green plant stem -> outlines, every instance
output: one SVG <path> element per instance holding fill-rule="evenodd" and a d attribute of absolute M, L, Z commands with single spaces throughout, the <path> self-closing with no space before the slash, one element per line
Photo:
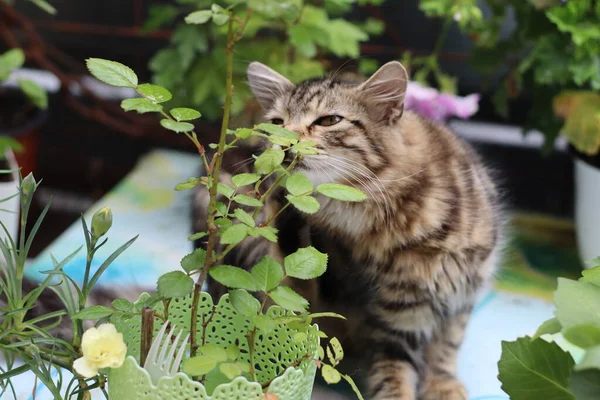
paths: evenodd
<path fill-rule="evenodd" d="M 256 328 L 253 329 L 253 330 L 246 335 L 247 340 L 249 348 L 250 368 L 250 373 L 252 377 L 252 381 L 256 382 L 257 381 L 257 377 L 255 367 L 254 355 L 255 351 L 255 344 Z"/>
<path fill-rule="evenodd" d="M 233 25 L 232 12 L 230 12 L 230 18 L 228 24 L 228 29 L 226 55 L 226 95 L 219 144 L 211 164 L 214 162 L 214 169 L 207 171 L 211 185 L 209 190 L 210 198 L 208 213 L 207 224 L 209 236 L 208 239 L 206 260 L 199 277 L 194 287 L 191 315 L 191 333 L 190 352 L 192 357 L 196 355 L 198 346 L 196 338 L 197 314 L 201 289 L 208 275 L 209 270 L 214 263 L 213 254 L 216 242 L 218 230 L 214 222 L 216 213 L 217 190 L 222 162 L 222 156 L 225 150 L 233 92 L 232 73 L 233 75 L 233 53 L 235 42 L 233 35 Z"/>
<path fill-rule="evenodd" d="M 265 191 L 261 196 L 259 200 L 263 203 L 267 198 L 275 189 L 283 179 L 285 175 L 281 174 L 276 180 L 274 184 Z M 300 157 L 297 155 L 294 159 L 290 165 L 286 170 L 288 172 L 292 170 L 300 161 Z M 260 208 L 256 208 L 253 214 L 253 218 L 257 218 L 259 211 L 260 213 Z"/>
<path fill-rule="evenodd" d="M 431 55 L 429 56 L 436 60 L 437 59 L 446 40 L 453 22 L 453 16 L 448 15 L 445 20 L 440 34 L 436 43 L 433 51 Z"/>

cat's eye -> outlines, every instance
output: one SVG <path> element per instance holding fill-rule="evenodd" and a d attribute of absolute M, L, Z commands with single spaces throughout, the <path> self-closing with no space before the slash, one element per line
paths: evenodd
<path fill-rule="evenodd" d="M 325 116 L 319 118 L 313 122 L 313 125 L 326 126 L 331 126 L 335 125 L 341 121 L 343 117 L 336 115 L 328 115 L 330 116 Z"/>
<path fill-rule="evenodd" d="M 273 118 L 272 120 L 271 118 L 271 123 L 275 125 L 283 125 L 284 122 L 283 119 L 279 118 Z"/>

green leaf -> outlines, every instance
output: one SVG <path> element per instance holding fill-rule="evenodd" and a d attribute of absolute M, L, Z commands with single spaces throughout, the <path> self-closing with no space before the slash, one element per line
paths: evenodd
<path fill-rule="evenodd" d="M 571 391 L 575 396 L 577 400 L 596 400 L 600 398 L 600 371 L 596 370 L 586 370 L 582 371 L 574 371 L 571 376 L 569 382 L 569 387 Z"/>
<path fill-rule="evenodd" d="M 243 223 L 251 227 L 255 227 L 257 225 L 256 224 L 252 216 L 251 216 L 246 212 L 240 208 L 237 208 L 234 213 L 237 218 Z"/>
<path fill-rule="evenodd" d="M 587 348 L 596 346 L 600 345 L 600 328 L 598 325 L 590 324 L 580 324 L 582 325 L 573 326 L 564 330 L 563 335 L 566 340 L 575 345 L 582 348 Z"/>
<path fill-rule="evenodd" d="M 291 289 L 291 288 L 283 286 L 279 286 L 273 290 L 270 294 L 270 296 L 275 303 L 284 308 L 288 310 L 298 312 L 302 312 L 306 310 L 309 305 L 308 301 Z"/>
<path fill-rule="evenodd" d="M 193 241 L 198 240 L 208 235 L 208 232 L 198 232 L 193 234 L 188 237 L 188 240 Z"/>
<path fill-rule="evenodd" d="M 240 367 L 235 363 L 223 363 L 219 365 L 219 368 L 220 372 L 224 374 L 228 379 L 233 379 L 241 375 L 242 375 L 242 371 Z"/>
<path fill-rule="evenodd" d="M 35 106 L 41 109 L 47 109 L 48 105 L 48 97 L 46 92 L 38 85 L 34 81 L 28 80 L 18 79 L 18 83 L 22 91 Z"/>
<path fill-rule="evenodd" d="M 148 33 L 156 30 L 171 23 L 175 19 L 179 13 L 178 9 L 171 5 L 151 5 L 148 11 L 148 17 L 144 23 L 143 28 L 144 33 Z"/>
<path fill-rule="evenodd" d="M 359 400 L 364 400 L 364 399 L 361 393 L 353 379 L 350 376 L 346 375 L 342 375 L 342 377 L 346 380 L 353 390 L 358 399 Z"/>
<path fill-rule="evenodd" d="M 277 238 L 278 229 L 268 226 L 264 227 L 254 228 L 252 231 L 270 241 L 274 243 L 276 243 L 278 239 Z"/>
<path fill-rule="evenodd" d="M 201 11 L 196 11 L 191 13 L 185 17 L 185 22 L 188 24 L 203 24 L 207 22 L 211 19 L 212 15 L 212 11 L 210 10 L 199 10 Z"/>
<path fill-rule="evenodd" d="M 187 132 L 194 130 L 194 125 L 191 124 L 186 122 L 178 122 L 167 119 L 163 119 L 159 122 L 163 127 L 169 130 L 176 132 L 176 133 Z"/>
<path fill-rule="evenodd" d="M 295 173 L 288 177 L 286 183 L 286 187 L 289 193 L 294 196 L 298 196 L 305 195 L 311 192 L 314 187 L 312 183 L 304 174 L 300 173 Z"/>
<path fill-rule="evenodd" d="M 225 230 L 221 236 L 221 244 L 235 244 L 239 243 L 243 240 L 248 236 L 248 226 L 243 224 L 235 224 Z"/>
<path fill-rule="evenodd" d="M 290 195 L 286 195 L 286 199 L 300 211 L 309 214 L 313 214 L 320 210 L 320 204 L 314 197 L 310 196 L 305 196 L 295 197 Z"/>
<path fill-rule="evenodd" d="M 193 279 L 181 271 L 172 271 L 159 277 L 157 286 L 159 294 L 165 298 L 173 298 L 184 297 L 193 290 L 194 283 Z"/>
<path fill-rule="evenodd" d="M 244 289 L 250 291 L 255 291 L 259 290 L 259 286 L 254 277 L 249 272 L 237 267 L 226 265 L 217 265 L 219 266 L 212 267 L 209 272 L 211 277 L 221 284 L 229 288 L 236 289 Z"/>
<path fill-rule="evenodd" d="M 235 191 L 235 189 L 234 189 L 229 186 L 225 184 L 219 183 L 217 187 L 217 192 L 222 195 L 228 198 L 230 198 L 234 195 Z"/>
<path fill-rule="evenodd" d="M 126 99 L 121 102 L 121 108 L 126 111 L 136 111 L 140 114 L 151 112 L 160 112 L 163 108 L 161 105 L 152 103 L 151 101 L 145 98 L 133 98 L 129 99 Z"/>
<path fill-rule="evenodd" d="M 283 147 L 287 147 L 291 146 L 296 143 L 298 142 L 296 141 L 298 140 L 285 137 L 275 136 L 268 136 L 268 140 L 272 143 Z"/>
<path fill-rule="evenodd" d="M 229 297 L 233 307 L 238 313 L 242 315 L 250 318 L 255 316 L 259 313 L 260 307 L 259 301 L 245 290 L 233 290 L 229 292 Z"/>
<path fill-rule="evenodd" d="M 86 60 L 87 68 L 95 78 L 105 83 L 113 86 L 122 87 L 136 88 L 138 84 L 138 78 L 134 71 L 130 68 L 117 62 L 95 58 L 90 58 Z"/>
<path fill-rule="evenodd" d="M 542 323 L 535 333 L 533 337 L 535 339 L 545 334 L 554 334 L 559 332 L 563 329 L 559 321 L 555 318 L 551 318 Z"/>
<path fill-rule="evenodd" d="M 348 186 L 339 184 L 327 183 L 329 184 L 322 184 L 317 187 L 317 191 L 322 194 L 328 197 L 339 200 L 343 201 L 356 202 L 365 200 L 367 197 L 362 191 L 353 187 Z"/>
<path fill-rule="evenodd" d="M 319 313 L 314 313 L 309 315 L 309 317 L 313 319 L 316 318 L 328 317 L 331 318 L 337 318 L 347 320 L 345 319 L 347 318 L 342 315 L 336 313 L 330 312 L 321 312 Z"/>
<path fill-rule="evenodd" d="M 318 154 L 318 151 L 316 147 L 316 142 L 312 141 L 301 141 L 291 147 L 293 148 L 292 149 L 303 155 L 314 155 Z"/>
<path fill-rule="evenodd" d="M 241 370 L 245 373 L 249 373 L 250 371 L 250 365 L 248 362 L 240 361 L 236 361 L 235 364 L 238 365 Z"/>
<path fill-rule="evenodd" d="M 261 261 L 252 268 L 251 272 L 258 284 L 260 290 L 267 292 L 272 290 L 278 286 L 281 282 L 283 280 L 284 274 L 282 266 L 275 260 L 267 256 L 266 256 L 261 259 Z"/>
<path fill-rule="evenodd" d="M 327 348 L 327 354 L 330 361 L 333 366 L 337 365 L 344 357 L 344 352 L 340 342 L 337 338 L 334 337 L 330 339 L 329 344 Z"/>
<path fill-rule="evenodd" d="M 298 134 L 282 127 L 278 125 L 263 123 L 256 126 L 256 129 L 266 132 L 271 135 L 289 138 L 298 140 L 299 138 Z"/>
<path fill-rule="evenodd" d="M 113 308 L 119 311 L 129 312 L 132 311 L 134 306 L 133 303 L 126 299 L 114 299 L 111 304 Z"/>
<path fill-rule="evenodd" d="M 233 132 L 235 136 L 241 139 L 245 139 L 249 138 L 252 134 L 252 129 L 246 128 L 239 128 L 241 129 L 237 129 L 234 131 Z"/>
<path fill-rule="evenodd" d="M 227 361 L 227 351 L 214 344 L 207 344 L 199 347 L 198 351 L 203 355 L 212 359 L 217 362 L 223 362 Z"/>
<path fill-rule="evenodd" d="M 91 320 L 95 320 L 107 317 L 113 314 L 114 311 L 110 308 L 105 306 L 97 305 L 87 307 L 73 315 L 72 316 L 73 319 Z"/>
<path fill-rule="evenodd" d="M 308 339 L 308 335 L 304 332 L 298 332 L 293 335 L 293 340 L 298 343 L 301 343 L 307 340 Z"/>
<path fill-rule="evenodd" d="M 182 368 L 183 372 L 191 376 L 201 376 L 206 374 L 212 371 L 217 365 L 217 361 L 210 357 L 203 355 L 197 355 L 197 356 L 186 359 L 183 361 Z"/>
<path fill-rule="evenodd" d="M 227 13 L 222 7 L 217 4 L 212 4 L 211 9 L 213 14 L 212 19 L 213 17 L 213 21 L 216 25 L 221 26 L 228 22 L 230 17 Z"/>
<path fill-rule="evenodd" d="M 170 109 L 170 113 L 178 122 L 183 121 L 187 121 L 197 119 L 201 117 L 201 113 L 199 111 L 189 108 L 175 108 L 171 110 Z"/>
<path fill-rule="evenodd" d="M 146 83 L 147 84 L 142 84 L 137 87 L 137 91 L 143 95 L 151 101 L 155 103 L 162 103 L 168 101 L 172 99 L 172 94 L 166 89 L 160 86 Z"/>
<path fill-rule="evenodd" d="M 250 206 L 256 207 L 261 206 L 264 204 L 259 200 L 249 196 L 241 194 L 235 196 L 232 200 L 240 204 Z"/>
<path fill-rule="evenodd" d="M 206 260 L 206 256 L 207 252 L 203 249 L 199 248 L 183 257 L 180 263 L 182 268 L 188 273 L 195 270 L 202 268 Z"/>
<path fill-rule="evenodd" d="M 240 187 L 252 184 L 256 182 L 260 179 L 260 175 L 252 173 L 243 173 L 241 174 L 235 175 L 231 178 L 232 182 L 236 187 Z"/>
<path fill-rule="evenodd" d="M 57 11 L 52 5 L 45 0 L 29 0 L 41 9 L 46 12 L 52 15 L 56 15 Z"/>
<path fill-rule="evenodd" d="M 241 354 L 239 348 L 234 344 L 230 344 L 226 349 L 228 360 L 234 361 L 238 359 L 239 358 Z"/>
<path fill-rule="evenodd" d="M 19 49 L 11 49 L 0 55 L 0 70 L 6 70 L 9 72 L 13 69 L 22 67 L 25 61 L 25 56 L 23 50 Z"/>
<path fill-rule="evenodd" d="M 276 327 L 276 323 L 271 316 L 263 314 L 261 314 L 255 317 L 253 320 L 254 325 L 260 330 L 267 334 L 268 334 L 274 331 Z"/>
<path fill-rule="evenodd" d="M 564 329 L 583 324 L 594 323 L 600 325 L 600 288 L 589 283 L 575 281 L 564 278 L 558 278 L 558 288 L 553 299 L 556 305 L 555 316 L 560 322 Z"/>
<path fill-rule="evenodd" d="M 175 190 L 180 191 L 191 189 L 197 186 L 202 183 L 201 179 L 195 178 L 188 178 L 188 181 L 181 183 L 180 183 L 175 186 Z"/>
<path fill-rule="evenodd" d="M 521 338 L 513 342 L 502 341 L 502 355 L 498 364 L 499 370 L 499 378 L 502 383 L 502 389 L 512 398 L 526 400 L 552 399 L 557 400 L 575 400 L 574 396 L 568 391 L 568 380 L 574 364 L 572 357 L 555 343 L 550 343 L 541 339 Z"/>
<path fill-rule="evenodd" d="M 593 284 L 596 286 L 600 287 L 600 266 L 596 266 L 596 267 L 582 271 L 582 275 L 583 275 L 579 280 L 579 281 L 588 283 Z"/>
<path fill-rule="evenodd" d="M 335 369 L 331 366 L 324 363 L 321 369 L 321 373 L 325 381 L 329 384 L 335 384 L 340 382 L 341 380 L 341 374 Z"/>
<path fill-rule="evenodd" d="M 580 371 L 584 370 L 593 369 L 600 370 L 600 346 L 596 346 L 587 349 L 583 357 L 580 361 L 575 367 L 575 370 Z"/>
<path fill-rule="evenodd" d="M 302 248 L 284 258 L 284 264 L 285 270 L 288 276 L 300 279 L 313 279 L 319 277 L 326 271 L 328 256 L 311 246 L 310 247 Z"/>
<path fill-rule="evenodd" d="M 285 156 L 285 152 L 279 149 L 269 148 L 264 152 L 256 158 L 254 165 L 256 170 L 260 174 L 269 174 L 279 166 L 283 161 Z"/>

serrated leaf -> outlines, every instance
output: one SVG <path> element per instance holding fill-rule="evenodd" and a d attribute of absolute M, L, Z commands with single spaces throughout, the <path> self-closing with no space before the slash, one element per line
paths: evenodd
<path fill-rule="evenodd" d="M 365 200 L 368 196 L 360 190 L 353 187 L 348 186 L 339 184 L 327 183 L 329 184 L 322 184 L 317 187 L 317 191 L 322 194 L 328 197 L 339 200 L 343 201 L 356 202 Z"/>
<path fill-rule="evenodd" d="M 235 196 L 232 200 L 240 204 L 255 207 L 262 206 L 263 204 L 261 201 L 255 198 L 246 195 L 240 194 Z"/>
<path fill-rule="evenodd" d="M 274 331 L 277 325 L 276 323 L 271 316 L 263 314 L 256 316 L 253 320 L 254 325 L 260 330 L 267 334 L 268 334 Z"/>
<path fill-rule="evenodd" d="M 571 376 L 569 382 L 569 387 L 571 391 L 575 396 L 577 400 L 596 400 L 600 398 L 600 370 L 586 370 L 584 371 L 574 371 Z"/>
<path fill-rule="evenodd" d="M 244 289 L 250 291 L 255 291 L 259 290 L 258 284 L 253 276 L 249 272 L 237 267 L 226 265 L 219 265 L 211 268 L 209 273 L 212 278 L 226 287 L 234 289 Z"/>
<path fill-rule="evenodd" d="M 273 290 L 270 294 L 270 296 L 275 303 L 288 310 L 298 312 L 302 312 L 306 310 L 309 305 L 308 301 L 301 296 L 290 288 L 283 286 L 279 286 Z"/>
<path fill-rule="evenodd" d="M 554 334 L 559 332 L 563 329 L 559 321 L 555 318 L 551 318 L 542 323 L 535 333 L 533 337 L 535 339 L 545 334 Z"/>
<path fill-rule="evenodd" d="M 234 189 L 229 186 L 225 184 L 219 183 L 217 186 L 217 192 L 222 195 L 228 198 L 230 198 L 234 195 L 235 191 L 235 189 Z"/>
<path fill-rule="evenodd" d="M 297 143 L 297 140 L 295 139 L 285 137 L 275 136 L 268 136 L 267 139 L 273 144 L 278 145 L 283 147 L 287 147 L 291 146 L 296 143 Z"/>
<path fill-rule="evenodd" d="M 199 248 L 183 257 L 180 263 L 182 268 L 188 273 L 192 271 L 197 270 L 203 267 L 206 260 L 206 256 L 207 252 L 203 249 Z"/>
<path fill-rule="evenodd" d="M 317 350 L 318 350 L 318 359 L 320 360 L 324 360 L 325 356 L 325 352 L 322 346 L 319 346 Z"/>
<path fill-rule="evenodd" d="M 233 307 L 240 314 L 247 317 L 253 317 L 257 315 L 260 309 L 260 303 L 255 297 L 250 294 L 245 290 L 241 290 L 233 290 L 229 292 L 229 297 Z"/>
<path fill-rule="evenodd" d="M 358 400 L 364 400 L 364 399 L 361 393 L 353 379 L 348 375 L 342 375 L 345 381 L 346 380 L 353 390 L 354 394 L 357 396 Z"/>
<path fill-rule="evenodd" d="M 157 286 L 159 294 L 165 298 L 173 298 L 184 297 L 193 290 L 194 282 L 191 278 L 181 271 L 172 271 L 159 277 Z"/>
<path fill-rule="evenodd" d="M 0 69 L 10 71 L 14 69 L 22 67 L 25 61 L 25 55 L 22 49 L 11 49 L 0 55 Z"/>
<path fill-rule="evenodd" d="M 248 128 L 240 128 L 242 129 L 237 129 L 233 132 L 235 136 L 241 139 L 245 139 L 249 138 L 252 134 L 253 130 Z"/>
<path fill-rule="evenodd" d="M 583 348 L 587 348 L 596 346 L 600 346 L 600 326 L 588 323 L 574 326 L 568 328 L 563 332 L 563 336 L 571 343 L 579 347 Z"/>
<path fill-rule="evenodd" d="M 236 217 L 239 220 L 243 223 L 251 227 L 255 227 L 257 225 L 256 224 L 252 216 L 251 216 L 246 212 L 240 208 L 237 208 L 234 213 Z"/>
<path fill-rule="evenodd" d="M 293 339 L 293 340 L 298 343 L 301 343 L 307 340 L 308 336 L 305 332 L 298 332 L 292 335 Z"/>
<path fill-rule="evenodd" d="M 219 368 L 220 372 L 224 374 L 228 379 L 233 379 L 241 375 L 242 375 L 242 371 L 239 366 L 235 363 L 223 363 L 219 365 Z"/>
<path fill-rule="evenodd" d="M 261 130 L 268 133 L 268 134 L 298 140 L 299 138 L 298 134 L 282 127 L 278 125 L 264 123 L 257 125 L 256 129 Z"/>
<path fill-rule="evenodd" d="M 195 120 L 201 117 L 201 113 L 199 111 L 189 108 L 175 108 L 171 110 L 170 109 L 170 113 L 178 122 L 183 121 Z"/>
<path fill-rule="evenodd" d="M 347 320 L 345 319 L 347 318 L 342 315 L 336 313 L 330 312 L 322 312 L 320 313 L 314 313 L 309 315 L 309 317 L 314 319 L 315 318 L 329 317 L 330 318 L 337 318 Z"/>
<path fill-rule="evenodd" d="M 201 184 L 201 180 L 197 178 L 189 178 L 187 182 L 180 183 L 175 186 L 175 190 L 177 191 L 181 191 L 191 189 Z"/>
<path fill-rule="evenodd" d="M 143 95 L 151 101 L 155 103 L 162 103 L 168 101 L 172 99 L 172 94 L 166 89 L 160 86 L 146 83 L 147 84 L 142 84 L 137 87 L 137 91 Z"/>
<path fill-rule="evenodd" d="M 105 306 L 99 305 L 95 305 L 93 306 L 87 307 L 73 315 L 72 316 L 73 319 L 91 320 L 95 320 L 107 317 L 113 314 L 114 311 L 110 308 Z"/>
<path fill-rule="evenodd" d="M 227 212 L 227 205 L 221 202 L 218 202 L 216 203 L 217 215 L 221 216 L 225 216 L 225 215 Z M 229 220 L 227 220 L 228 222 L 227 226 L 231 226 L 232 224 L 233 223 Z M 218 226 L 223 226 L 223 224 L 222 224 Z"/>
<path fill-rule="evenodd" d="M 278 229 L 268 226 L 264 227 L 254 228 L 253 231 L 257 234 L 274 243 L 276 243 L 278 239 L 277 238 Z"/>
<path fill-rule="evenodd" d="M 193 241 L 198 240 L 208 235 L 208 232 L 198 232 L 188 236 L 188 240 Z"/>
<path fill-rule="evenodd" d="M 248 362 L 240 361 L 236 361 L 235 364 L 238 365 L 241 370 L 245 373 L 249 373 L 250 371 L 250 365 Z"/>
<path fill-rule="evenodd" d="M 330 340 L 327 350 L 328 357 L 332 365 L 337 365 L 344 357 L 344 352 L 340 342 L 337 338 L 333 337 Z"/>
<path fill-rule="evenodd" d="M 295 197 L 291 195 L 286 195 L 286 199 L 296 208 L 300 211 L 309 214 L 313 214 L 320 210 L 320 204 L 314 197 L 310 196 L 305 196 Z"/>
<path fill-rule="evenodd" d="M 151 112 L 159 112 L 164 108 L 159 104 L 154 104 L 149 100 L 145 98 L 133 98 L 129 99 L 126 99 L 121 102 L 121 108 L 126 111 L 135 111 L 140 114 Z"/>
<path fill-rule="evenodd" d="M 184 372 L 190 376 L 201 376 L 206 374 L 213 370 L 217 365 L 217 363 L 213 358 L 202 355 L 197 355 L 199 356 L 192 357 L 183 361 L 182 368 L 183 372 Z"/>
<path fill-rule="evenodd" d="M 293 148 L 292 149 L 303 155 L 314 155 L 318 154 L 318 151 L 316 147 L 315 147 L 317 143 L 313 141 L 301 141 L 291 147 Z"/>
<path fill-rule="evenodd" d="M 286 188 L 290 194 L 294 196 L 298 196 L 305 195 L 313 190 L 314 186 L 310 180 L 302 173 L 295 173 L 288 177 L 286 181 Z"/>
<path fill-rule="evenodd" d="M 174 121 L 167 119 L 162 119 L 160 122 L 161 126 L 162 126 L 167 129 L 173 131 L 177 133 L 188 132 L 194 130 L 194 125 L 191 124 L 187 122 L 180 122 Z"/>
<path fill-rule="evenodd" d="M 200 11 L 196 11 L 189 14 L 185 17 L 185 22 L 188 24 L 203 24 L 207 22 L 211 19 L 212 15 L 212 11 L 210 10 L 198 10 Z"/>
<path fill-rule="evenodd" d="M 212 359 L 218 363 L 227 361 L 227 354 L 226 350 L 214 344 L 207 344 L 198 348 L 198 351 L 204 356 L 208 357 Z"/>
<path fill-rule="evenodd" d="M 261 259 L 262 260 L 251 269 L 251 273 L 258 283 L 260 290 L 267 292 L 277 287 L 281 282 L 283 280 L 284 274 L 282 266 L 275 260 L 267 256 L 266 256 Z"/>
<path fill-rule="evenodd" d="M 240 187 L 248 185 L 255 183 L 260 179 L 260 175 L 253 173 L 243 173 L 241 174 L 235 175 L 231 178 L 232 182 L 236 187 Z"/>
<path fill-rule="evenodd" d="M 228 14 L 222 13 L 213 13 L 213 21 L 217 26 L 221 26 L 225 24 L 229 21 L 230 16 Z"/>
<path fill-rule="evenodd" d="M 225 230 L 221 236 L 221 244 L 235 244 L 239 243 L 243 240 L 248 236 L 248 226 L 243 224 L 236 224 L 229 227 Z"/>
<path fill-rule="evenodd" d="M 228 360 L 234 361 L 238 359 L 239 358 L 241 353 L 240 352 L 239 347 L 234 344 L 230 344 L 226 349 Z"/>
<path fill-rule="evenodd" d="M 97 79 L 107 84 L 118 87 L 123 87 L 136 88 L 138 84 L 138 78 L 134 71 L 130 68 L 120 63 L 112 61 L 96 58 L 90 58 L 86 60 L 86 65 L 91 74 Z"/>
<path fill-rule="evenodd" d="M 133 310 L 134 304 L 128 300 L 126 299 L 114 299 L 111 304 L 114 309 L 120 311 L 129 312 Z"/>
<path fill-rule="evenodd" d="M 526 400 L 550 399 L 563 400 L 575 400 L 574 396 L 568 391 L 568 379 L 574 364 L 572 357 L 555 343 L 550 343 L 541 339 L 521 338 L 513 342 L 502 341 L 502 356 L 498 363 L 499 371 L 499 378 L 502 383 L 502 389 L 512 398 Z"/>
<path fill-rule="evenodd" d="M 592 323 L 600 321 L 600 307 L 594 306 L 600 304 L 600 288 L 592 284 L 563 278 L 558 278 L 558 287 L 555 293 L 554 300 L 556 306 L 555 315 L 564 329 L 574 326 L 582 324 Z"/>
<path fill-rule="evenodd" d="M 341 380 L 341 374 L 335 369 L 331 366 L 326 364 L 324 364 L 321 369 L 321 373 L 322 375 L 324 380 L 329 384 L 335 384 L 340 382 Z"/>
<path fill-rule="evenodd" d="M 267 174 L 271 172 L 277 168 L 283 161 L 285 156 L 285 152 L 283 150 L 270 148 L 264 152 L 256 158 L 254 165 L 256 170 L 260 174 Z"/>
<path fill-rule="evenodd" d="M 302 248 L 284 258 L 284 264 L 285 270 L 288 276 L 300 279 L 313 279 L 322 275 L 326 270 L 328 256 L 311 246 L 310 247 Z"/>
<path fill-rule="evenodd" d="M 579 280 L 583 282 L 589 283 L 594 285 L 600 287 L 600 267 L 596 265 L 596 267 L 582 271 L 582 275 L 583 275 Z M 593 262 L 598 262 L 594 260 L 593 260 Z"/>
<path fill-rule="evenodd" d="M 47 109 L 48 105 L 48 97 L 46 91 L 33 81 L 29 80 L 18 79 L 17 81 L 22 91 L 35 106 L 41 109 Z"/>

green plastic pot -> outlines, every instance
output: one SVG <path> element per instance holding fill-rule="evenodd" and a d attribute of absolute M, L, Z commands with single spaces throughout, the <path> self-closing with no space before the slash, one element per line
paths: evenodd
<path fill-rule="evenodd" d="M 298 332 L 280 324 L 274 331 L 267 334 L 257 331 L 254 358 L 258 381 L 262 383 L 270 382 L 265 390 L 259 382 L 252 382 L 243 376 L 224 382 L 224 377 L 216 372 L 208 374 L 204 385 L 191 379 L 184 372 L 179 372 L 173 377 L 162 377 L 157 385 L 153 385 L 149 375 L 139 364 L 141 316 L 137 316 L 126 321 L 114 321 L 117 330 L 122 333 L 128 348 L 128 355 L 121 367 L 109 371 L 108 380 L 109 398 L 113 400 L 261 400 L 266 392 L 277 395 L 280 400 L 310 400 L 316 372 L 316 364 L 311 360 L 304 360 L 296 367 L 290 367 L 309 353 L 316 357 L 319 341 L 317 325 L 310 326 L 307 331 L 307 339 L 299 343 L 292 336 Z M 231 344 L 237 345 L 242 353 L 240 359 L 249 363 L 248 347 L 245 335 L 248 330 L 249 320 L 235 311 L 230 302 L 228 295 L 223 296 L 215 307 L 210 294 L 202 293 L 198 313 L 197 338 L 205 337 L 206 344 L 214 344 L 224 348 Z M 192 300 L 191 296 L 172 300 L 169 307 L 169 320 L 178 327 L 190 331 L 190 314 Z M 267 313 L 278 316 L 289 315 L 282 308 L 274 306 Z M 155 334 L 161 328 L 163 321 L 157 318 L 154 325 Z M 205 332 L 202 323 L 210 319 Z M 155 309 L 162 313 L 162 303 Z"/>

